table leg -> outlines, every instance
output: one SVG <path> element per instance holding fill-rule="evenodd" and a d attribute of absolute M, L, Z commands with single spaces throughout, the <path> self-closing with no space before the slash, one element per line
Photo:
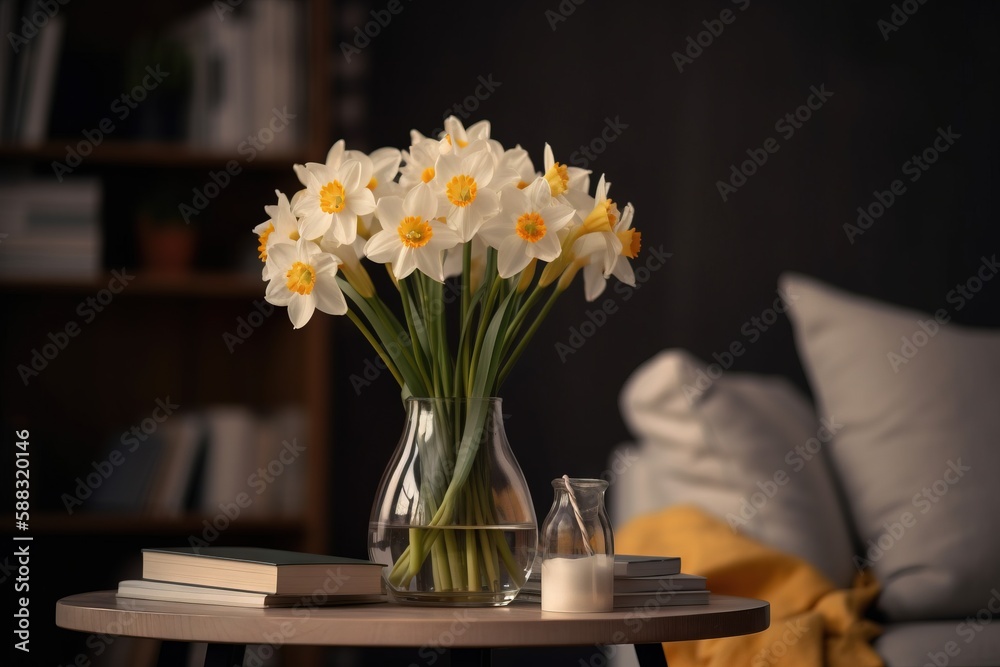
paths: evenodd
<path fill-rule="evenodd" d="M 451 649 L 450 653 L 452 667 L 491 667 L 492 661 L 492 650 L 488 648 L 468 648 L 464 649 Z"/>
<path fill-rule="evenodd" d="M 667 667 L 667 663 L 662 644 L 656 643 L 654 644 L 635 644 L 634 647 L 640 667 Z"/>
<path fill-rule="evenodd" d="M 243 663 L 246 645 L 242 644 L 218 644 L 208 643 L 204 666 L 207 667 L 242 667 Z"/>

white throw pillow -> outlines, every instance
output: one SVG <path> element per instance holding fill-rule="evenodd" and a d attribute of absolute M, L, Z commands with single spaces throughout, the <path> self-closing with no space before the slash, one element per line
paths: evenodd
<path fill-rule="evenodd" d="M 796 342 L 818 400 L 820 414 L 831 414 L 844 425 L 829 449 L 861 542 L 857 565 L 872 567 L 883 588 L 878 605 L 894 621 L 974 615 L 990 597 L 1000 574 L 1000 520 L 995 508 L 1000 461 L 1000 331 L 976 330 L 939 322 L 950 316 L 944 294 L 937 318 L 842 292 L 800 275 L 786 274 L 779 281 L 789 298 Z"/>
<path fill-rule="evenodd" d="M 783 378 L 734 373 L 723 374 L 716 364 L 708 366 L 681 350 L 668 350 L 642 365 L 627 381 L 621 396 L 621 409 L 628 426 L 641 442 L 642 484 L 660 505 L 695 504 L 726 521 L 737 530 L 778 549 L 802 557 L 818 567 L 838 586 L 848 586 L 853 576 L 852 549 L 844 511 L 836 495 L 824 449 L 832 437 L 827 426 L 819 423 L 809 403 L 793 385 Z M 648 508 L 651 503 L 643 499 L 629 499 L 630 507 Z"/>

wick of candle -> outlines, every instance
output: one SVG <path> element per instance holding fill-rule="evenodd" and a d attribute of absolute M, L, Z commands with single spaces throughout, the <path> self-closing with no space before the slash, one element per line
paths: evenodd
<path fill-rule="evenodd" d="M 570 478 L 564 474 L 562 478 L 566 486 L 568 496 L 578 525 L 582 533 L 584 545 L 589 556 L 593 556 L 594 552 L 589 541 L 589 536 L 587 531 L 573 490 L 570 483 Z"/>

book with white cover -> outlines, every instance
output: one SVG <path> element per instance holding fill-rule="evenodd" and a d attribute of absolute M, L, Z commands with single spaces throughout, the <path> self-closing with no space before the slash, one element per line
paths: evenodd
<path fill-rule="evenodd" d="M 219 406 L 208 409 L 205 414 L 207 437 L 207 447 L 201 493 L 201 509 L 211 515 L 220 511 L 220 507 L 237 503 L 239 494 L 244 493 L 253 498 L 254 490 L 251 484 L 251 476 L 256 473 L 258 441 L 255 417 L 248 409 L 240 406 Z M 251 505 L 241 508 L 242 515 L 249 516 L 260 512 Z"/>
<path fill-rule="evenodd" d="M 280 595 L 231 589 L 145 580 L 126 580 L 119 583 L 117 596 L 124 598 L 215 605 L 260 608 L 268 607 L 317 606 L 376 603 L 386 601 L 386 595 L 325 595 L 321 604 L 314 596 L 288 595 Z"/>

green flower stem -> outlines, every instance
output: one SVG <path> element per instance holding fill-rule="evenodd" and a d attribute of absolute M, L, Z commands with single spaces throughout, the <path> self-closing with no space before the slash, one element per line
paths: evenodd
<path fill-rule="evenodd" d="M 514 318 L 504 337 L 503 348 L 503 353 L 506 354 L 512 344 L 517 333 L 530 312 L 547 289 L 536 285 L 524 303 L 519 309 Z"/>
<path fill-rule="evenodd" d="M 411 306 L 412 294 L 408 287 L 405 279 L 399 282 L 405 318 L 407 325 L 415 362 L 416 370 L 419 374 L 425 387 L 431 388 L 433 386 L 430 377 L 428 376 L 411 310 Z"/>
<path fill-rule="evenodd" d="M 558 297 L 561 295 L 563 290 L 557 288 L 552 293 L 544 305 L 534 321 L 526 332 L 517 346 L 511 354 L 499 373 L 497 387 L 501 386 L 528 344 L 550 311 Z"/>
<path fill-rule="evenodd" d="M 468 384 L 467 395 L 473 397 L 473 377 L 472 369 L 481 370 L 480 366 L 482 349 L 488 327 L 484 326 L 487 321 L 491 320 L 492 309 L 501 285 L 503 281 L 498 275 L 492 285 L 486 301 L 484 305 L 471 358 L 470 374 Z"/>
<path fill-rule="evenodd" d="M 404 381 L 392 360 L 377 339 L 356 313 L 348 308 L 347 314 L 349 318 L 357 327 L 385 364 L 401 388 L 404 384 Z"/>

